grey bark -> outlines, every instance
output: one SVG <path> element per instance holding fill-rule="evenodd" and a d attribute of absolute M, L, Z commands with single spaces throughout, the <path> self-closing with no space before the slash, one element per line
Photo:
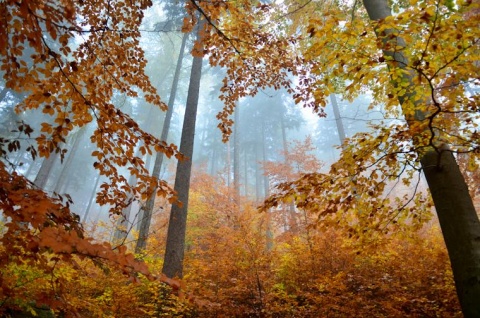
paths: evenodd
<path fill-rule="evenodd" d="M 57 159 L 58 155 L 58 153 L 52 152 L 54 153 L 50 153 L 49 157 L 45 159 L 42 163 L 41 167 L 35 178 L 33 183 L 39 188 L 45 190 L 48 181 L 52 171 L 52 169 Z"/>
<path fill-rule="evenodd" d="M 6 87 L 4 87 L 0 93 L 0 102 L 4 100 L 3 99 L 7 96 L 6 95 L 8 92 L 8 88 Z"/>
<path fill-rule="evenodd" d="M 185 243 L 185 238 L 191 173 L 194 144 L 194 140 L 200 84 L 202 68 L 202 57 L 194 57 L 191 69 L 191 73 L 186 105 L 185 116 L 182 131 L 180 147 L 180 152 L 187 157 L 185 160 L 179 161 L 177 165 L 174 189 L 176 192 L 181 205 L 174 203 L 172 206 L 168 227 L 164 263 L 162 271 L 167 277 L 183 277 L 183 266 Z M 200 32 L 196 41 L 201 41 Z M 199 31 L 204 23 L 200 23 Z"/>
<path fill-rule="evenodd" d="M 433 200 L 449 255 L 458 296 L 464 316 L 468 318 L 480 317 L 480 223 L 464 178 L 460 171 L 453 155 L 450 151 L 444 151 L 432 147 L 425 152 L 418 152 Z M 386 0 L 364 0 L 364 5 L 371 20 L 376 21 L 391 16 L 391 11 Z M 402 107 L 404 102 L 413 97 L 414 80 L 415 72 L 411 70 L 403 75 L 402 81 L 407 81 L 411 92 L 398 99 Z M 393 58 L 399 67 L 406 69 L 408 61 L 402 50 L 392 51 L 383 50 L 384 54 Z M 405 116 L 407 121 L 410 126 L 418 124 L 425 118 L 425 113 L 421 110 L 421 102 L 414 103 L 416 110 L 413 116 Z M 405 46 L 403 39 L 396 37 L 397 45 Z M 384 37 L 382 40 L 384 44 L 388 41 Z M 414 140 L 414 143 L 418 143 L 422 140 Z M 385 33 L 392 33 L 386 29 Z M 398 85 L 398 81 L 393 83 Z"/>
<path fill-rule="evenodd" d="M 131 227 L 130 221 L 129 223 L 133 201 L 133 197 L 132 193 L 128 193 L 127 200 L 130 201 L 128 206 L 123 209 L 121 214 L 117 220 L 117 221 L 112 241 L 113 244 L 123 244 L 127 237 L 130 231 Z M 128 182 L 130 185 L 134 185 L 137 183 L 137 179 L 135 175 L 130 175 Z"/>
<path fill-rule="evenodd" d="M 464 179 L 453 155 L 450 151 L 437 152 L 429 151 L 422 158 L 422 165 L 434 203 L 451 262 L 457 292 L 465 318 L 480 317 L 480 223 Z"/>
<path fill-rule="evenodd" d="M 168 104 L 167 103 L 168 109 L 166 113 L 161 135 L 160 140 L 167 141 L 170 128 L 170 125 L 173 113 L 173 108 L 176 96 L 181 69 L 183 61 L 186 42 L 188 38 L 188 34 L 184 34 L 183 36 L 181 45 L 171 89 Z M 139 213 L 139 220 L 140 224 L 139 231 L 139 237 L 136 244 L 135 251 L 138 254 L 146 248 L 146 243 L 149 233 L 152 215 L 155 202 L 156 193 L 156 189 L 155 189 L 145 204 L 141 209 Z M 159 178 L 163 163 L 164 154 L 160 152 L 156 154 L 152 176 Z"/>
<path fill-rule="evenodd" d="M 261 162 L 260 151 L 260 142 L 259 144 L 258 142 L 253 144 L 254 149 L 255 153 L 255 163 L 256 161 L 255 168 L 255 188 L 256 202 L 260 202 L 264 198 L 262 197 L 261 184 L 262 180 L 261 175 L 260 160 Z"/>
<path fill-rule="evenodd" d="M 226 166 L 227 183 L 227 187 L 230 187 L 231 181 L 231 154 L 230 139 L 229 139 L 226 144 L 227 147 L 226 148 L 227 161 Z"/>
<path fill-rule="evenodd" d="M 86 131 L 86 127 L 82 127 L 81 130 L 72 137 L 73 143 L 69 152 L 67 152 L 67 158 L 63 164 L 61 170 L 60 175 L 57 180 L 54 191 L 58 193 L 64 192 L 68 182 L 67 175 L 71 170 L 71 166 L 72 162 L 76 155 L 80 142 L 83 138 Z"/>
<path fill-rule="evenodd" d="M 340 143 L 342 146 L 345 139 L 345 132 L 342 119 L 341 118 L 336 96 L 335 94 L 331 94 L 330 97 L 334 114 L 335 118 L 338 135 L 339 135 Z"/>
<path fill-rule="evenodd" d="M 233 171 L 233 179 L 235 198 L 235 202 L 238 207 L 240 204 L 240 148 L 239 119 L 239 110 L 238 105 L 235 109 L 234 116 L 234 140 Z"/>
<path fill-rule="evenodd" d="M 95 181 L 94 186 L 90 195 L 90 199 L 89 200 L 88 205 L 82 218 L 82 224 L 85 224 L 87 220 L 91 210 L 92 205 L 95 200 L 98 186 L 100 179 L 100 175 L 99 173 L 96 177 Z"/>

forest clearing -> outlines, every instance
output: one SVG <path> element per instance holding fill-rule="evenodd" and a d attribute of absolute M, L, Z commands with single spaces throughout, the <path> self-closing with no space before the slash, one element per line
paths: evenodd
<path fill-rule="evenodd" d="M 0 0 L 0 317 L 480 317 L 480 24 L 479 0 L 357 0 Z"/>

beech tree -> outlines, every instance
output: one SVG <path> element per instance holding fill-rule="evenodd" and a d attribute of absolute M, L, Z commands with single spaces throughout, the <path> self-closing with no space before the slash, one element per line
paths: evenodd
<path fill-rule="evenodd" d="M 318 104 L 325 105 L 327 96 L 340 90 L 350 100 L 368 88 L 377 103 L 383 103 L 385 112 L 398 118 L 403 115 L 406 120 L 386 126 L 375 125 L 376 133 L 361 133 L 349 139 L 339 161 L 332 166 L 329 174 L 309 174 L 295 182 L 281 186 L 283 194 L 268 201 L 267 206 L 275 205 L 280 197 L 295 197 L 299 205 L 319 214 L 322 219 L 340 222 L 351 228 L 356 235 L 373 231 L 385 231 L 401 223 L 410 226 L 419 225 L 430 217 L 421 211 L 429 201 L 419 193 L 392 201 L 385 186 L 389 180 L 393 181 L 399 178 L 407 186 L 419 187 L 412 183 L 415 170 L 422 170 L 426 176 L 449 252 L 460 302 L 465 316 L 474 317 L 479 315 L 480 268 L 479 221 L 466 185 L 455 161 L 453 153 L 470 153 L 468 170 L 479 169 L 479 148 L 477 132 L 478 118 L 478 97 L 467 92 L 467 87 L 478 85 L 478 29 L 470 12 L 476 9 L 476 3 L 456 3 L 437 1 L 411 1 L 411 6 L 399 9 L 399 3 L 394 7 L 395 15 L 391 15 L 387 1 L 363 1 L 369 17 L 374 22 L 369 22 L 364 12 L 348 6 L 324 7 L 313 13 L 301 16 L 298 21 L 308 21 L 306 27 L 308 46 L 304 46 L 306 55 L 316 65 L 315 98 Z M 324 193 L 336 193 L 327 200 L 322 199 Z"/>
<path fill-rule="evenodd" d="M 189 196 L 190 182 L 194 144 L 196 121 L 202 70 L 203 52 L 201 48 L 204 29 L 203 28 L 204 23 L 198 23 L 197 37 L 194 48 L 192 52 L 193 58 L 185 113 L 180 144 L 180 151 L 186 158 L 178 162 L 176 172 L 174 189 L 177 194 L 179 202 L 173 204 L 170 214 L 167 236 L 163 270 L 161 271 L 168 277 L 183 277 L 183 264 L 185 244 L 185 238 Z"/>
<path fill-rule="evenodd" d="M 416 67 L 410 63 L 403 49 L 409 44 L 400 36 L 395 35 L 396 29 L 388 28 L 389 22 L 375 28 L 377 36 L 381 42 L 384 55 L 391 70 L 400 69 L 401 71 L 398 77 L 391 76 L 396 89 L 401 88 L 405 90 L 404 94 L 398 94 L 398 98 L 410 129 L 428 141 L 413 139 L 427 180 L 448 250 L 460 303 L 465 317 L 478 317 L 480 313 L 480 261 L 480 222 L 462 174 L 452 153 L 459 150 L 456 138 L 448 138 L 453 134 L 447 131 L 448 137 L 443 140 L 437 137 L 442 138 L 445 131 L 437 122 L 437 116 L 443 112 L 461 112 L 461 108 L 456 109 L 456 102 L 446 101 L 436 94 L 432 76 L 419 63 Z M 387 1 L 383 0 L 364 0 L 364 5 L 371 20 L 376 21 L 391 18 L 391 13 Z M 425 77 L 426 82 L 431 85 L 431 96 L 419 94 L 416 89 L 419 83 L 414 80 L 416 76 Z M 466 41 L 450 59 L 454 59 L 458 56 L 464 54 L 471 45 L 475 46 L 478 39 L 471 38 Z M 441 11 L 448 9 L 437 7 L 432 16 L 428 16 L 432 11 L 428 10 L 425 18 L 442 24 Z M 460 152 L 479 150 L 475 144 Z M 426 107 L 427 97 L 432 99 L 427 101 L 432 103 L 434 107 Z M 451 149 L 450 143 L 457 149 Z M 460 90 L 456 94 L 463 95 Z M 391 23 L 395 28 L 395 21 Z M 474 103 L 473 107 L 479 107 Z"/>

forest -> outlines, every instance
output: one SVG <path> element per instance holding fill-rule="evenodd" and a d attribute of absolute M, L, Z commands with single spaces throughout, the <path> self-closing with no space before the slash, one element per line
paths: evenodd
<path fill-rule="evenodd" d="M 0 0 L 0 317 L 455 317 L 480 318 L 480 0 Z"/>

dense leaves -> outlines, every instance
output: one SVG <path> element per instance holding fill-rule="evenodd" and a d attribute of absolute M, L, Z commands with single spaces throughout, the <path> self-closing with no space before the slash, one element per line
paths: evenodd
<path fill-rule="evenodd" d="M 20 137 L 0 137 L 0 209 L 3 215 L 0 242 L 0 315 L 49 313 L 54 315 L 100 317 L 245 316 L 272 317 L 299 316 L 363 317 L 460 316 L 447 254 L 432 220 L 431 206 L 418 176 L 420 155 L 427 149 L 457 152 L 473 197 L 478 195 L 479 141 L 478 77 L 479 67 L 478 2 L 421 0 L 395 4 L 393 16 L 372 23 L 355 3 L 295 1 L 268 4 L 258 1 L 208 1 L 186 0 L 182 31 L 189 32 L 202 20 L 202 45 L 195 43 L 191 54 L 208 58 L 211 65 L 226 68 L 220 98 L 225 107 L 217 116 L 225 141 L 231 132 L 231 118 L 237 101 L 270 87 L 287 89 L 296 103 L 306 105 L 323 117 L 327 97 L 336 92 L 351 100 L 362 93 L 370 95 L 386 117 L 395 118 L 372 126 L 371 133 L 358 133 L 345 141 L 340 159 L 326 172 L 320 173 L 321 164 L 310 152 L 314 150 L 310 140 L 285 150 L 283 163 L 264 163 L 264 169 L 274 187 L 260 214 L 249 199 L 233 200 L 233 191 L 214 178 L 199 173 L 193 182 L 187 240 L 184 282 L 168 279 L 160 271 L 163 260 L 159 250 L 164 244 L 165 214 L 157 218 L 148 249 L 136 259 L 123 244 L 115 248 L 88 237 L 75 214 L 71 213 L 69 196 L 50 195 L 32 185 L 25 177 L 5 167 L 11 153 L 21 150 Z M 152 1 L 8 1 L 0 1 L 0 64 L 5 88 L 24 96 L 15 107 L 16 113 L 40 111 L 51 119 L 40 122 L 39 131 L 20 121 L 14 134 L 35 138 L 36 144 L 26 149 L 34 159 L 58 154 L 64 159 L 68 135 L 93 121 L 94 166 L 107 181 L 101 185 L 96 202 L 109 205 L 111 214 L 118 214 L 135 199 L 146 199 L 154 192 L 166 198 L 161 204 L 167 207 L 176 197 L 167 183 L 149 175 L 142 156 L 159 152 L 182 160 L 176 146 L 152 136 L 113 101 L 122 97 L 138 97 L 163 110 L 167 109 L 145 73 L 146 59 L 139 41 L 142 16 Z M 121 169 L 128 171 L 135 183 L 131 185 Z"/>

